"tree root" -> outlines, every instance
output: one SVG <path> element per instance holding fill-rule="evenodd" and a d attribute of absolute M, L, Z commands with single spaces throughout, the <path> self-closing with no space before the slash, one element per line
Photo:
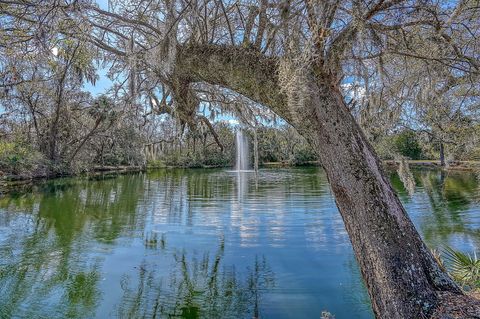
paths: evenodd
<path fill-rule="evenodd" d="M 448 292 L 443 292 L 439 294 L 440 299 L 438 305 L 430 317 L 432 319 L 480 319 L 480 300 L 468 295 L 461 295 Z"/>

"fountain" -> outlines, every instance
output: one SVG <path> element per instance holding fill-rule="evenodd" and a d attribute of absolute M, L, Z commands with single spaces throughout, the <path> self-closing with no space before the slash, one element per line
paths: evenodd
<path fill-rule="evenodd" d="M 236 131 L 236 163 L 235 167 L 236 171 L 245 171 L 249 170 L 249 153 L 248 142 L 247 137 L 243 134 L 243 130 L 239 128 Z"/>

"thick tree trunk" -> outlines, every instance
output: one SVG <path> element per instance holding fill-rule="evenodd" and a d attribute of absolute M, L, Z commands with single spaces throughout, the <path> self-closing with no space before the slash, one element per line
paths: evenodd
<path fill-rule="evenodd" d="M 257 129 L 255 126 L 254 131 L 254 170 L 257 175 L 258 173 L 259 164 L 258 153 L 258 140 Z"/>
<path fill-rule="evenodd" d="M 348 233 L 372 302 L 372 306 L 377 318 L 427 318 L 439 304 L 439 292 L 446 291 L 461 295 L 459 288 L 439 267 L 436 261 L 421 239 L 383 172 L 380 162 L 348 109 L 338 88 L 328 79 L 311 84 L 311 99 L 302 112 L 296 128 L 315 146 L 326 173 Z"/>
<path fill-rule="evenodd" d="M 383 172 L 380 162 L 345 104 L 336 80 L 329 76 L 311 76 L 306 91 L 310 94 L 304 106 L 291 107 L 287 103 L 287 97 L 282 94 L 278 84 L 277 61 L 254 51 L 243 50 L 234 47 L 202 46 L 180 48 L 177 60 L 177 72 L 187 73 L 192 81 L 202 81 L 229 88 L 269 107 L 295 127 L 316 149 L 326 173 L 349 236 L 377 318 L 416 319 L 442 315 L 449 312 L 440 306 L 445 298 L 459 300 L 465 297 L 457 286 L 439 266 L 417 232 Z M 480 308 L 479 304 L 469 298 L 471 318 Z M 462 318 L 469 318 L 466 311 Z"/>
<path fill-rule="evenodd" d="M 439 145 L 440 149 L 439 151 L 440 153 L 440 163 L 441 167 L 445 167 L 445 159 L 444 144 L 441 140 L 440 142 L 440 147 Z"/>

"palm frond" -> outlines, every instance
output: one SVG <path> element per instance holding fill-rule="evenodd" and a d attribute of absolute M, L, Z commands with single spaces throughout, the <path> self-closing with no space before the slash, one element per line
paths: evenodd
<path fill-rule="evenodd" d="M 478 259 L 476 254 L 469 254 L 458 251 L 450 247 L 446 247 L 444 250 L 444 258 L 446 262 L 447 268 L 454 279 L 461 284 L 470 288 L 480 288 L 480 259 Z"/>

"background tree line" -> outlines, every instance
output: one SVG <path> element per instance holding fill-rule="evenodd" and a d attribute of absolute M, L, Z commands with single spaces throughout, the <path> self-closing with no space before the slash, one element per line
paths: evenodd
<path fill-rule="evenodd" d="M 83 172 L 102 166 L 125 166 L 165 165 L 195 167 L 200 166 L 232 166 L 234 157 L 234 128 L 221 121 L 223 115 L 237 118 L 255 140 L 253 132 L 258 132 L 259 162 L 285 162 L 291 164 L 300 164 L 316 160 L 315 150 L 286 122 L 277 123 L 276 115 L 240 95 L 211 86 L 197 85 L 194 109 L 179 108 L 182 93 L 176 85 L 165 85 L 143 69 L 144 61 L 139 60 L 134 48 L 142 45 L 120 33 L 116 34 L 132 57 L 122 62 L 112 55 L 112 47 L 106 47 L 96 38 L 84 38 L 78 35 L 97 29 L 107 33 L 112 31 L 102 24 L 109 19 L 132 23 L 115 15 L 109 15 L 97 7 L 88 7 L 88 11 L 80 11 L 80 3 L 73 2 L 64 6 L 54 3 L 42 7 L 26 2 L 22 5 L 13 3 L 2 3 L 0 38 L 0 171 L 6 174 L 33 176 L 50 176 Z M 443 165 L 450 160 L 480 160 L 479 138 L 480 134 L 478 95 L 476 72 L 477 62 L 469 59 L 473 72 L 464 72 L 456 66 L 420 58 L 406 61 L 407 57 L 400 55 L 386 57 L 373 55 L 362 59 L 353 59 L 351 77 L 341 88 L 352 112 L 382 159 L 393 159 L 400 155 L 412 159 L 439 159 Z M 397 51 L 408 45 L 416 45 L 416 53 L 425 55 L 432 49 L 442 51 L 444 44 L 422 27 L 420 23 L 406 40 L 394 44 Z M 87 83 L 96 84 L 100 68 L 109 68 L 108 76 L 113 84 L 103 95 L 94 97 L 88 91 Z M 474 42 L 462 33 L 456 32 L 459 43 L 474 47 Z M 248 18 L 266 17 L 251 8 Z M 370 59 L 380 59 L 379 68 L 370 68 Z M 458 45 L 443 34 L 441 39 L 458 49 Z M 457 10 L 471 10 L 465 2 Z M 67 10 L 80 13 L 66 15 Z M 260 45 L 258 36 L 254 45 Z"/>

